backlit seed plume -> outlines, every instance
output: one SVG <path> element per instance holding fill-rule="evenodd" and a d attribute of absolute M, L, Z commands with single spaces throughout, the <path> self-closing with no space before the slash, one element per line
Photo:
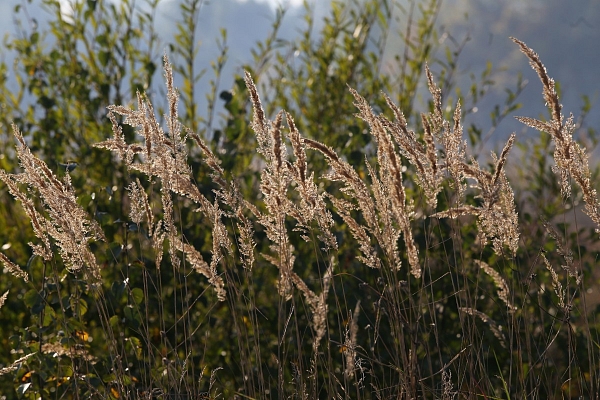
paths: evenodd
<path fill-rule="evenodd" d="M 10 260 L 7 256 L 2 253 L 0 253 L 0 261 L 4 265 L 5 269 L 9 272 L 14 276 L 22 279 L 26 282 L 28 282 L 29 278 L 28 274 Z"/>
<path fill-rule="evenodd" d="M 133 182 L 129 188 L 131 203 L 130 219 L 139 224 L 144 218 L 148 223 L 153 247 L 156 253 L 156 264 L 159 269 L 162 261 L 164 240 L 168 239 L 169 254 L 172 265 L 177 269 L 180 265 L 179 250 L 185 254 L 195 270 L 207 276 L 214 287 L 220 301 L 224 299 L 225 294 L 223 282 L 216 272 L 216 266 L 230 250 L 231 243 L 221 220 L 223 213 L 205 197 L 194 183 L 190 168 L 187 161 L 187 138 L 196 134 L 184 128 L 178 118 L 178 93 L 174 85 L 172 68 L 167 56 L 164 55 L 164 66 L 168 105 L 168 112 L 165 116 L 167 132 L 161 127 L 152 104 L 146 95 L 137 94 L 137 110 L 115 105 L 108 107 L 113 129 L 113 137 L 94 146 L 116 152 L 123 159 L 128 168 L 160 180 L 160 189 L 163 219 L 155 222 L 146 194 L 139 181 Z M 174 195 L 183 196 L 199 206 L 196 210 L 202 212 L 213 225 L 213 257 L 207 269 L 197 252 L 183 243 L 183 239 L 177 228 L 174 212 Z M 144 138 L 144 143 L 129 144 L 125 142 L 121 126 L 117 122 L 117 114 L 124 117 L 123 123 L 136 128 L 136 133 Z M 248 231 L 241 235 L 245 245 L 244 253 L 250 256 L 251 244 L 247 243 Z M 215 171 L 219 171 L 218 164 L 214 158 L 209 158 L 209 166 Z M 195 141 L 202 144 L 197 135 Z M 203 151 L 210 156 L 204 147 Z"/>
<path fill-rule="evenodd" d="M 249 90 L 254 112 L 252 123 L 252 127 L 256 135 L 258 146 L 257 150 L 263 157 L 265 165 L 260 174 L 261 178 L 260 187 L 263 194 L 267 212 L 257 215 L 258 221 L 265 229 L 266 236 L 272 244 L 270 247 L 274 255 L 264 254 L 263 256 L 280 270 L 279 288 L 280 294 L 287 299 L 291 298 L 293 286 L 293 264 L 295 259 L 285 223 L 286 215 L 291 215 L 293 208 L 292 202 L 288 198 L 288 189 L 292 179 L 288 168 L 284 166 L 284 162 L 287 158 L 287 148 L 282 142 L 282 132 L 283 112 L 279 112 L 274 121 L 270 121 L 266 117 L 255 85 L 249 73 L 246 72 L 245 79 L 246 85 Z"/>
<path fill-rule="evenodd" d="M 592 185 L 587 152 L 573 138 L 575 127 L 572 114 L 566 121 L 561 113 L 562 108 L 555 87 L 554 80 L 548 76 L 547 72 L 538 55 L 523 42 L 515 38 L 511 38 L 520 48 L 523 53 L 529 58 L 530 64 L 542 82 L 544 99 L 551 112 L 551 121 L 543 121 L 526 117 L 516 117 L 519 121 L 542 132 L 546 132 L 550 134 L 555 144 L 555 149 L 553 155 L 556 164 L 553 170 L 558 175 L 562 193 L 565 198 L 569 197 L 571 193 L 571 178 L 581 188 L 585 205 L 584 211 L 596 225 L 596 232 L 600 232 L 600 205 L 596 191 Z"/>
<path fill-rule="evenodd" d="M 500 276 L 500 274 L 486 263 L 482 261 L 478 260 L 474 260 L 476 265 L 478 265 L 487 275 L 491 277 L 495 284 L 497 288 L 497 292 L 498 296 L 506 305 L 509 311 L 509 312 L 513 312 L 517 309 L 512 303 L 510 299 L 510 290 L 507 283 L 505 279 Z"/>
<path fill-rule="evenodd" d="M 476 160 L 472 159 L 470 163 L 460 162 L 461 175 L 475 181 L 473 187 L 480 190 L 479 196 L 483 201 L 481 206 L 477 207 L 468 205 L 452 208 L 446 211 L 435 213 L 432 217 L 456 218 L 461 215 L 471 214 L 478 217 L 479 235 L 483 242 L 491 241 L 495 252 L 499 255 L 503 254 L 502 247 L 507 246 L 514 255 L 518 248 L 518 243 L 520 235 L 518 224 L 518 214 L 515 207 L 514 194 L 504 171 L 506 158 L 515 140 L 516 135 L 512 134 L 501 153 L 499 158 L 492 152 L 492 158 L 495 162 L 495 168 L 493 174 L 481 168 Z"/>
<path fill-rule="evenodd" d="M 199 135 L 186 128 L 187 133 L 196 143 L 204 155 L 206 163 L 211 170 L 211 177 L 215 183 L 219 185 L 220 189 L 216 190 L 215 193 L 220 202 L 232 208 L 232 212 L 227 215 L 233 218 L 239 231 L 238 244 L 238 248 L 243 266 L 248 270 L 252 269 L 255 261 L 254 250 L 256 244 L 253 237 L 254 233 L 252 222 L 243 212 L 247 209 L 254 209 L 254 206 L 245 200 L 235 181 L 230 181 L 226 179 L 225 174 L 220 161 Z M 258 215 L 257 211 L 253 214 Z M 215 207 L 214 210 L 219 209 Z"/>
<path fill-rule="evenodd" d="M 320 231 L 317 238 L 323 243 L 325 252 L 338 249 L 337 241 L 331 230 L 334 224 L 331 214 L 327 209 L 324 199 L 326 193 L 320 193 L 314 179 L 314 172 L 309 174 L 304 140 L 301 137 L 292 117 L 289 113 L 285 112 L 285 116 L 289 127 L 289 137 L 296 160 L 294 163 L 288 163 L 288 169 L 292 179 L 296 184 L 296 190 L 300 196 L 300 205 L 291 210 L 299 225 L 298 229 L 308 233 L 311 229 L 310 225 L 312 220 L 316 221 Z M 308 235 L 305 235 L 305 240 L 309 240 Z"/>
<path fill-rule="evenodd" d="M 42 245 L 30 244 L 34 253 L 49 261 L 52 257 L 50 239 L 55 241 L 60 255 L 67 268 L 72 272 L 83 272 L 85 276 L 96 279 L 100 279 L 100 270 L 95 257 L 88 245 L 89 241 L 105 240 L 104 234 L 95 220 L 93 220 L 77 202 L 77 198 L 72 187 L 69 173 L 67 171 L 63 181 L 59 180 L 43 161 L 32 154 L 17 126 L 13 124 L 13 132 L 17 142 L 17 155 L 24 172 L 19 174 L 9 174 L 0 169 L 0 179 L 6 184 L 11 195 L 20 202 L 31 221 L 35 235 L 42 241 Z M 48 215 L 48 219 L 38 211 L 31 199 L 39 196 L 43 206 L 43 213 Z M 18 184 L 26 185 L 26 192 L 22 191 Z"/>
<path fill-rule="evenodd" d="M 131 221 L 139 226 L 145 219 L 147 221 L 149 229 L 148 235 L 152 237 L 152 230 L 154 223 L 154 217 L 148 201 L 148 197 L 144 189 L 138 178 L 127 188 L 130 201 L 130 213 L 129 213 Z"/>
<path fill-rule="evenodd" d="M 37 353 L 30 353 L 16 360 L 10 365 L 6 367 L 2 368 L 0 368 L 0 376 L 3 375 L 7 374 L 16 370 L 20 367 L 22 363 Z"/>
<path fill-rule="evenodd" d="M 316 354 L 320 343 L 326 332 L 328 306 L 326 301 L 331 285 L 331 281 L 333 276 L 334 258 L 331 258 L 328 268 L 323 276 L 321 281 L 322 285 L 322 290 L 320 295 L 316 295 L 296 273 L 292 272 L 290 274 L 290 278 L 298 290 L 303 294 L 306 301 L 310 307 L 313 316 L 312 323 L 315 335 L 313 343 L 313 353 Z"/>
<path fill-rule="evenodd" d="M 418 279 L 421 275 L 421 269 L 418 256 L 418 250 L 414 242 L 410 225 L 410 216 L 412 212 L 410 204 L 406 197 L 402 174 L 402 166 L 390 134 L 381 119 L 376 116 L 366 100 L 354 90 L 350 89 L 355 99 L 355 105 L 360 112 L 356 115 L 369 124 L 372 134 L 376 141 L 378 147 L 377 151 L 379 170 L 371 172 L 375 197 L 381 199 L 377 201 L 381 219 L 391 214 L 403 235 L 411 272 Z M 396 261 L 396 250 L 388 246 L 387 254 L 395 265 L 400 265 L 399 261 Z M 391 232 L 384 232 L 382 237 L 387 238 L 392 237 Z M 391 230 L 391 224 L 383 223 L 384 228 Z M 376 180 L 381 180 L 381 186 Z M 385 195 L 381 189 L 385 188 Z"/>
<path fill-rule="evenodd" d="M 349 320 L 344 339 L 344 349 L 346 365 L 345 368 L 345 376 L 352 378 L 355 376 L 356 368 L 357 351 L 358 325 L 358 320 L 360 309 L 360 299 L 356 305 L 353 313 Z"/>
<path fill-rule="evenodd" d="M 547 259 L 544 253 L 541 253 L 541 257 L 546 267 L 550 273 L 552 278 L 552 285 L 555 292 L 558 298 L 558 304 L 560 308 L 564 310 L 566 303 L 566 292 L 561 283 L 557 273 L 555 269 L 551 265 Z"/>
<path fill-rule="evenodd" d="M 177 241 L 177 250 L 178 250 L 185 254 L 188 261 L 192 266 L 192 268 L 209 279 L 209 283 L 213 286 L 219 300 L 223 302 L 226 298 L 225 286 L 221 277 L 217 274 L 216 267 L 216 263 L 212 263 L 209 265 L 203 258 L 200 252 L 198 252 L 192 245 Z"/>
<path fill-rule="evenodd" d="M 0 309 L 3 306 L 8 296 L 9 292 L 10 291 L 6 291 L 3 295 L 0 296 Z"/>
<path fill-rule="evenodd" d="M 271 244 L 271 254 L 262 255 L 280 270 L 279 291 L 282 296 L 289 300 L 294 286 L 304 293 L 312 307 L 316 319 L 314 323 L 318 338 L 317 344 L 325 331 L 324 324 L 326 311 L 325 298 L 317 301 L 310 290 L 293 271 L 295 259 L 286 224 L 286 217 L 292 217 L 296 222 L 293 230 L 299 232 L 304 241 L 310 241 L 314 221 L 318 227 L 317 239 L 324 244 L 323 251 L 328 252 L 337 249 L 337 241 L 331 230 L 333 219 L 324 202 L 325 193 L 320 193 L 314 181 L 314 174 L 308 170 L 306 155 L 307 139 L 302 138 L 291 115 L 284 111 L 279 112 L 273 121 L 266 118 L 257 89 L 250 75 L 246 72 L 245 79 L 254 111 L 252 127 L 256 135 L 258 146 L 257 152 L 263 156 L 265 165 L 260 174 L 261 178 L 260 186 L 267 212 L 259 212 L 256 208 L 251 209 L 264 229 Z M 289 161 L 285 131 L 283 125 L 284 119 L 287 123 L 289 134 L 287 134 L 296 162 Z M 292 195 L 289 190 L 292 185 L 300 199 L 299 204 L 291 200 Z M 248 253 L 248 245 L 240 248 Z"/>

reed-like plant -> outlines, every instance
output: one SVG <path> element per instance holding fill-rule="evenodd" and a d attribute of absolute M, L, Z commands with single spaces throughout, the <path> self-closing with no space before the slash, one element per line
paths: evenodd
<path fill-rule="evenodd" d="M 13 197 L 20 202 L 39 242 L 30 244 L 33 255 L 41 260 L 21 269 L 2 252 L 0 258 L 7 271 L 27 282 L 34 268 L 43 268 L 42 290 L 30 289 L 23 298 L 39 322 L 12 340 L 18 357 L 0 373 L 15 375 L 17 395 L 24 398 L 41 395 L 81 398 L 312 398 L 552 398 L 576 393 L 590 399 L 597 390 L 597 327 L 583 293 L 591 274 L 549 221 L 543 224 L 549 240 L 536 249 L 522 248 L 519 215 L 505 166 L 516 137 L 513 133 L 499 154 L 492 153 L 489 165 L 483 166 L 469 154 L 463 133 L 460 102 L 449 115 L 443 111 L 442 94 L 427 66 L 425 72 L 433 102 L 418 128 L 410 128 L 407 118 L 389 96 L 383 95 L 394 119 L 376 113 L 357 91 L 350 89 L 359 118 L 369 126 L 375 158 L 365 157 L 365 174 L 324 142 L 302 135 L 289 112 L 281 111 L 269 120 L 251 73 L 244 76 L 254 114 L 251 123 L 260 157 L 249 166 L 257 175 L 254 197 L 246 197 L 238 179 L 222 168 L 219 156 L 197 133 L 183 126 L 178 117 L 178 97 L 170 61 L 164 56 L 167 108 L 163 127 L 149 98 L 138 93 L 136 109 L 116 104 L 108 107 L 113 136 L 95 145 L 110 151 L 123 163 L 131 181 L 124 184 L 128 215 L 123 243 L 107 246 L 101 225 L 81 205 L 68 170 L 60 180 L 32 151 L 16 125 L 13 129 L 22 173 L 0 172 L 0 177 Z M 544 97 L 551 109 L 550 122 L 525 117 L 519 120 L 551 135 L 556 145 L 554 155 L 563 197 L 571 196 L 571 179 L 579 186 L 588 216 L 597 224 L 598 205 L 585 152 L 574 140 L 572 117 L 564 122 L 554 85 L 535 52 L 514 38 L 542 80 Z M 201 154 L 212 183 L 211 191 L 198 184 L 189 165 L 190 141 Z M 312 170 L 308 161 L 311 150 L 325 159 L 326 170 Z M 121 271 L 123 279 L 110 285 L 103 279 L 111 267 Z M 190 211 L 203 237 L 189 235 L 197 230 L 185 225 Z M 113 261 L 99 265 L 95 253 L 108 250 Z M 132 128 L 139 142 L 126 137 L 124 125 Z M 73 282 L 64 280 L 68 274 L 78 277 Z M 34 373 L 38 376 L 37 384 L 28 381 Z"/>

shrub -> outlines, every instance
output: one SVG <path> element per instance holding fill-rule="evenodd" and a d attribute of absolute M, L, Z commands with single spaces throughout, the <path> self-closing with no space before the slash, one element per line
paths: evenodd
<path fill-rule="evenodd" d="M 346 92 L 308 56 L 306 69 L 286 69 L 281 62 L 263 75 L 266 82 L 276 82 L 274 103 L 287 102 L 287 107 L 270 119 L 272 105 L 263 106 L 252 72 L 247 72 L 225 98 L 229 115 L 222 132 L 198 134 L 190 86 L 184 90 L 186 116 L 180 117 L 172 66 L 165 55 L 166 111 L 163 121 L 148 96 L 139 91 L 135 108 L 117 102 L 107 107 L 112 136 L 94 144 L 29 140 L 22 119 L 12 126 L 17 145 L 12 162 L 19 163 L 22 173 L 0 172 L 0 178 L 30 221 L 36 238 L 25 252 L 23 242 L 13 258 L 0 252 L 0 261 L 15 278 L 12 289 L 19 297 L 3 292 L 0 303 L 17 328 L 6 342 L 15 354 L 0 372 L 11 377 L 18 398 L 74 397 L 79 398 L 457 398 L 549 398 L 597 393 L 597 328 L 584 293 L 592 283 L 593 254 L 586 254 L 584 239 L 593 246 L 596 234 L 577 231 L 535 213 L 537 199 L 521 207 L 506 172 L 515 135 L 484 165 L 468 154 L 460 100 L 448 114 L 434 75 L 424 63 L 430 53 L 416 53 L 409 66 L 416 75 L 406 81 L 414 88 L 423 72 L 432 98 L 429 110 L 416 117 L 411 102 L 397 105 L 389 94 L 374 101 L 374 91 L 388 87 L 374 75 L 352 88 L 354 73 L 342 75 L 352 86 Z M 564 119 L 555 86 L 535 52 L 514 38 L 538 74 L 552 115 L 549 121 L 523 117 L 519 120 L 548 134 L 555 144 L 553 156 L 563 202 L 580 195 L 593 224 L 598 225 L 598 202 L 585 150 L 573 139 L 573 118 Z M 370 28 L 382 9 L 373 0 L 362 13 L 336 2 L 328 28 L 342 26 L 321 37 L 350 46 L 341 53 L 364 56 L 366 49 L 344 39 L 357 30 L 343 21 L 346 10 L 351 20 Z M 54 170 L 47 160 L 56 144 L 61 151 L 94 154 L 89 176 L 76 178 L 81 166 L 66 162 Z M 326 85 L 304 97 L 297 87 L 286 87 L 282 75 L 303 80 L 308 73 Z M 368 71 L 368 56 L 347 65 L 332 43 L 330 66 Z M 102 192 L 92 191 L 94 178 L 113 184 Z M 433 24 L 423 24 L 422 41 L 433 35 Z M 357 122 L 348 119 L 348 100 L 355 106 Z M 244 119 L 247 99 L 253 110 L 252 121 Z M 349 144 L 341 145 L 346 126 L 352 134 Z M 303 51 L 310 56 L 312 42 L 305 38 Z M 425 22 L 433 18 L 427 8 L 421 15 Z M 185 70 L 193 71 L 193 50 Z M 4 223 L 11 227 L 13 215 L 6 214 Z M 302 110 L 323 98 L 309 113 Z M 254 144 L 260 159 L 251 153 Z"/>

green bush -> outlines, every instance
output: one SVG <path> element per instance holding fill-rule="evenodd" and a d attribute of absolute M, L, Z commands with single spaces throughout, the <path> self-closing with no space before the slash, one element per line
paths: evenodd
<path fill-rule="evenodd" d="M 513 134 L 500 152 L 483 161 L 470 157 L 465 135 L 473 148 L 482 144 L 481 128 L 463 130 L 464 104 L 478 101 L 490 83 L 491 67 L 474 86 L 470 97 L 448 101 L 460 49 L 446 49 L 447 59 L 436 60 L 438 1 L 413 2 L 403 11 L 410 23 L 402 34 L 406 50 L 396 58 L 398 77 L 381 75 L 379 68 L 396 5 L 386 0 L 334 2 L 319 34 L 314 37 L 312 12 L 306 6 L 306 29 L 294 40 L 281 44 L 276 35 L 286 15 L 278 12 L 271 35 L 254 50 L 255 59 L 229 91 L 220 91 L 219 83 L 227 57 L 226 32 L 222 33 L 220 58 L 214 62 L 206 117 L 198 117 L 195 88 L 203 73 L 196 71 L 195 23 L 201 0 L 184 0 L 181 6 L 182 20 L 171 48 L 174 65 L 164 56 L 166 101 L 154 106 L 148 96 L 158 64 L 153 15 L 159 1 L 148 1 L 143 13 L 129 0 L 118 6 L 102 1 L 77 1 L 72 18 L 65 21 L 56 0 L 41 1 L 54 13 L 48 29 L 53 41 L 42 43 L 37 29 L 7 45 L 17 55 L 17 91 L 7 91 L 9 83 L 3 76 L 1 123 L 11 127 L 18 146 L 2 141 L 0 240 L 4 244 L 0 258 L 8 275 L 1 283 L 0 336 L 7 351 L 0 356 L 1 391 L 11 398 L 100 398 L 104 399 L 197 398 L 526 398 L 591 397 L 598 389 L 598 327 L 586 291 L 595 286 L 594 264 L 600 213 L 585 150 L 573 138 L 577 128 L 572 118 L 564 119 L 555 86 L 534 51 L 515 39 L 540 77 L 550 119 L 518 118 L 543 133 L 535 143 L 521 143 Z M 521 83 L 492 114 L 492 126 L 516 109 Z M 584 228 L 570 223 L 580 203 L 591 222 Z M 426 83 L 432 100 L 420 107 L 417 101 L 419 83 Z M 222 123 L 215 120 L 216 101 L 226 102 Z M 183 75 L 182 93 L 174 87 L 173 73 Z M 516 143 L 523 163 L 508 156 Z M 287 62 L 297 52 L 298 64 Z"/>

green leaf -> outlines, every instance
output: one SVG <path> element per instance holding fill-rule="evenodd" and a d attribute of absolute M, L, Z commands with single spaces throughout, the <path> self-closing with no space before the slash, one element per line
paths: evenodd
<path fill-rule="evenodd" d="M 102 381 L 106 383 L 111 383 L 115 381 L 116 381 L 116 376 L 114 373 L 110 373 L 112 374 L 109 374 L 102 376 Z"/>
<path fill-rule="evenodd" d="M 29 383 L 25 383 L 20 385 L 19 386 L 17 389 L 17 394 L 20 396 L 24 396 L 24 395 L 31 386 L 32 384 L 30 381 Z"/>
<path fill-rule="evenodd" d="M 124 315 L 127 321 L 131 323 L 133 328 L 136 329 L 138 328 L 140 324 L 139 313 L 132 307 L 125 307 L 124 310 Z"/>
<path fill-rule="evenodd" d="M 128 351 L 134 353 L 139 360 L 142 356 L 142 348 L 140 339 L 136 337 L 129 337 L 126 342 L 126 347 Z"/>
<path fill-rule="evenodd" d="M 231 91 L 223 91 L 219 94 L 219 98 L 227 103 L 231 101 L 233 97 L 233 95 Z"/>
<path fill-rule="evenodd" d="M 98 55 L 99 60 L 102 66 L 105 67 L 107 66 L 111 57 L 111 53 L 108 51 L 100 51 Z"/>
<path fill-rule="evenodd" d="M 131 295 L 133 300 L 135 304 L 141 304 L 144 298 L 144 294 L 141 288 L 135 288 L 131 291 Z"/>
<path fill-rule="evenodd" d="M 38 102 L 41 106 L 47 110 L 50 109 L 56 105 L 56 101 L 44 95 L 43 95 L 39 98 Z"/>
<path fill-rule="evenodd" d="M 96 36 L 95 40 L 97 44 L 101 46 L 106 47 L 108 43 L 108 38 L 106 34 L 101 34 L 97 36 Z"/>
<path fill-rule="evenodd" d="M 44 316 L 42 324 L 43 327 L 47 327 L 51 325 L 55 320 L 56 319 L 56 315 L 54 309 L 47 305 L 44 309 Z"/>
<path fill-rule="evenodd" d="M 120 318 L 116 315 L 112 315 L 114 316 L 110 317 L 109 322 L 110 325 L 113 329 L 120 325 L 119 324 Z"/>
<path fill-rule="evenodd" d="M 37 314 L 41 313 L 44 309 L 45 304 L 44 299 L 37 290 L 31 289 L 25 294 L 24 298 L 24 302 L 26 306 L 30 308 L 33 314 Z"/>
<path fill-rule="evenodd" d="M 87 312 L 88 308 L 88 304 L 87 303 L 84 299 L 80 298 L 75 298 L 71 300 L 71 308 L 73 311 L 74 315 L 78 316 L 82 316 L 83 315 Z"/>

